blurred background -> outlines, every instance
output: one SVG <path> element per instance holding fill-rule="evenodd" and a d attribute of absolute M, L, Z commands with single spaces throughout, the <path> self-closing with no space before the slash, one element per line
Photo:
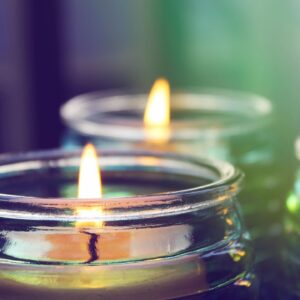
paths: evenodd
<path fill-rule="evenodd" d="M 58 147 L 63 130 L 59 115 L 59 107 L 67 100 L 77 94 L 94 90 L 129 88 L 148 90 L 157 76 L 167 76 L 173 88 L 204 87 L 219 87 L 254 92 L 270 98 L 274 105 L 278 116 L 277 127 L 284 155 L 289 156 L 293 153 L 292 141 L 298 133 L 300 106 L 299 96 L 300 90 L 300 2 L 296 0 L 234 0 L 230 1 L 190 0 L 122 0 L 0 0 L 0 152 L 17 151 Z"/>

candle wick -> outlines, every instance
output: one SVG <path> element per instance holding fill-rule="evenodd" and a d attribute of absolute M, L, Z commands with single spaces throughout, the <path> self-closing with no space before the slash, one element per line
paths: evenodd
<path fill-rule="evenodd" d="M 83 232 L 83 233 L 88 235 L 90 236 L 89 245 L 88 243 L 88 248 L 90 256 L 90 258 L 83 264 L 87 264 L 90 263 L 99 259 L 99 257 L 97 247 L 98 240 L 100 237 L 100 236 L 94 233 L 87 232 Z"/>

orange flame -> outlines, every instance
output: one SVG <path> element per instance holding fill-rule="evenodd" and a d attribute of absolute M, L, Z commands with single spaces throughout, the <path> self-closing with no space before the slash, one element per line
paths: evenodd
<path fill-rule="evenodd" d="M 79 177 L 78 190 L 78 198 L 100 198 L 102 195 L 102 185 L 101 180 L 100 169 L 98 163 L 98 159 L 97 152 L 95 148 L 92 144 L 87 144 L 84 148 L 81 158 L 80 165 Z"/>
<path fill-rule="evenodd" d="M 155 82 L 150 92 L 144 115 L 144 122 L 146 137 L 148 142 L 161 144 L 165 143 L 169 140 L 170 136 L 170 86 L 168 81 L 163 78 L 158 78 Z"/>
<path fill-rule="evenodd" d="M 98 163 L 98 159 L 97 152 L 95 148 L 92 144 L 87 144 L 84 148 L 82 154 L 80 164 L 79 176 L 78 185 L 78 198 L 102 198 L 102 186 L 100 169 Z M 83 220 L 76 222 L 76 227 L 80 227 L 95 226 L 102 227 L 103 223 L 102 221 L 95 221 L 89 222 L 84 220 L 85 219 L 95 218 L 97 219 L 103 215 L 102 209 L 98 208 L 82 208 L 78 207 L 77 213 Z"/>

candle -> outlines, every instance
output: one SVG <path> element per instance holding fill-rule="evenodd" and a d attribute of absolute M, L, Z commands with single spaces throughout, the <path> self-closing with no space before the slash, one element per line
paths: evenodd
<path fill-rule="evenodd" d="M 265 98 L 255 95 L 239 92 L 220 90 L 197 92 L 173 92 L 171 96 L 170 85 L 166 79 L 160 78 L 154 84 L 148 95 L 140 94 L 111 94 L 95 93 L 80 95 L 67 102 L 61 109 L 61 116 L 66 125 L 72 130 L 70 139 L 66 138 L 64 144 L 67 147 L 81 146 L 87 139 L 102 148 L 124 147 L 137 148 L 147 148 L 169 150 L 200 156 L 207 154 L 224 159 L 235 160 L 240 159 L 248 149 L 249 145 L 235 145 L 236 139 L 244 139 L 251 137 L 251 148 L 259 142 L 258 137 L 252 135 L 261 129 L 267 130 L 272 118 L 272 107 L 270 102 Z M 255 162 L 259 157 L 250 159 Z M 259 132 L 263 135 L 270 132 Z M 237 150 L 242 150 L 240 154 Z"/>
<path fill-rule="evenodd" d="M 281 229 L 282 207 L 282 200 L 287 189 L 287 179 L 280 176 L 283 167 L 278 159 L 276 140 L 272 126 L 274 119 L 271 102 L 260 96 L 234 91 L 217 90 L 209 91 L 181 91 L 170 92 L 170 87 L 166 79 L 158 79 L 148 95 L 140 94 L 113 94 L 93 93 L 78 96 L 66 103 L 61 110 L 61 115 L 69 130 L 64 139 L 63 147 L 73 147 L 80 146 L 88 140 L 92 140 L 97 146 L 103 149 L 143 149 L 170 151 L 196 156 L 207 155 L 232 162 L 241 168 L 246 174 L 247 180 L 243 194 L 241 204 L 247 227 L 255 241 L 255 246 L 258 253 L 258 260 L 265 260 L 274 252 L 269 250 L 277 243 Z"/>
<path fill-rule="evenodd" d="M 47 300 L 74 299 L 126 299 L 138 298 L 153 299 L 173 299 L 198 294 L 208 297 L 214 297 L 215 293 L 239 294 L 243 292 L 249 297 L 255 293 L 255 281 L 251 274 L 252 263 L 248 243 L 243 234 L 236 205 L 236 196 L 239 191 L 242 174 L 229 164 L 216 161 L 193 159 L 172 154 L 163 154 L 144 152 L 102 152 L 100 157 L 103 188 L 110 185 L 110 192 L 122 184 L 127 196 L 114 198 L 104 192 L 102 198 L 97 198 L 100 187 L 96 187 L 97 194 L 89 194 L 94 198 L 65 198 L 54 197 L 65 185 L 74 184 L 80 163 L 79 152 L 47 151 L 6 157 L 0 159 L 0 189 L 2 193 L 0 203 L 0 277 L 1 299 L 43 299 Z M 97 179 L 88 181 L 99 184 L 98 169 L 92 166 Z M 95 161 L 98 166 L 99 159 L 85 158 L 88 162 Z M 143 188 L 151 193 L 142 196 Z M 18 192 L 19 196 L 12 195 L 13 191 Z M 91 170 L 85 176 L 92 176 Z M 86 197 L 84 191 L 79 194 Z"/>

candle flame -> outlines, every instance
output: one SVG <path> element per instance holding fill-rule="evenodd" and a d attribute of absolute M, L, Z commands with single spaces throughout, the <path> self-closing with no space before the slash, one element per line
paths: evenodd
<path fill-rule="evenodd" d="M 84 148 L 82 154 L 80 164 L 79 176 L 78 189 L 78 198 L 98 198 L 102 197 L 102 187 L 100 169 L 98 163 L 98 159 L 97 152 L 95 148 L 92 144 L 87 144 Z"/>
<path fill-rule="evenodd" d="M 144 123 L 147 140 L 152 143 L 158 143 L 160 144 L 165 143 L 169 140 L 170 134 L 170 86 L 168 81 L 163 78 L 158 78 L 155 82 L 149 94 L 148 101 L 145 109 L 144 118 Z"/>

